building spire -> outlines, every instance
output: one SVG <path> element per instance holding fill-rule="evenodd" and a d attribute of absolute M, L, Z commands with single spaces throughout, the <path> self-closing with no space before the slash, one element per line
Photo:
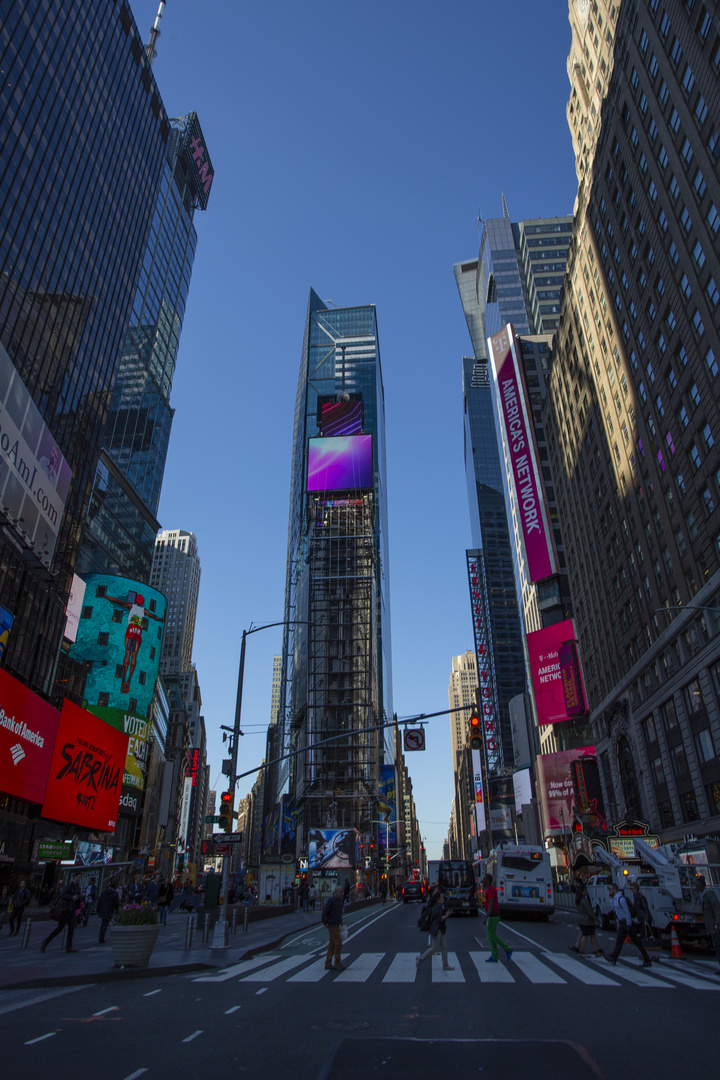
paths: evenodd
<path fill-rule="evenodd" d="M 157 15 L 154 23 L 150 31 L 150 37 L 148 43 L 145 48 L 146 56 L 148 63 L 151 67 L 157 55 L 156 44 L 161 32 L 160 25 L 166 2 L 166 0 L 160 0 Z"/>
<path fill-rule="evenodd" d="M 510 217 L 505 197 L 504 193 L 501 193 L 502 199 L 503 215 L 505 219 L 510 220 Z"/>

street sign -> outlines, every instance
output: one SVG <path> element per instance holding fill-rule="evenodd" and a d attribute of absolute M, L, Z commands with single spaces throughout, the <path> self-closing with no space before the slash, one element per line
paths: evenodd
<path fill-rule="evenodd" d="M 206 825 L 219 824 L 219 816 L 210 815 L 206 815 L 204 820 Z"/>
<path fill-rule="evenodd" d="M 406 728 L 404 731 L 404 747 L 405 751 L 425 751 L 425 736 L 423 727 L 415 729 Z"/>
<path fill-rule="evenodd" d="M 231 851 L 231 845 L 227 843 L 216 843 L 214 852 L 215 856 L 226 856 L 230 855 Z"/>
<path fill-rule="evenodd" d="M 50 842 L 40 841 L 38 845 L 37 858 L 41 860 L 70 860 L 73 856 L 73 847 L 72 842 Z"/>
<path fill-rule="evenodd" d="M 220 843 L 224 844 L 241 843 L 243 840 L 243 833 L 239 832 L 240 833 L 213 833 L 213 840 L 216 844 Z"/>

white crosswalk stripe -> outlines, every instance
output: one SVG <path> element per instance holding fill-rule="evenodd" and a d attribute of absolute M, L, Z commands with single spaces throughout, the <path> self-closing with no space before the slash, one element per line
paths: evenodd
<path fill-rule="evenodd" d="M 561 954 L 555 954 L 545 953 L 544 958 L 549 959 L 567 973 L 587 985 L 610 986 L 619 986 L 617 980 L 608 977 L 598 970 L 596 966 L 587 961 L 576 960 Z"/>
<path fill-rule="evenodd" d="M 397 953 L 394 958 L 382 981 L 385 983 L 414 983 L 417 971 L 416 966 L 417 952 L 411 953 Z"/>
<path fill-rule="evenodd" d="M 336 983 L 351 983 L 366 982 L 385 955 L 384 953 L 362 953 L 354 963 L 334 978 Z"/>
<path fill-rule="evenodd" d="M 515 979 L 508 969 L 498 961 L 497 963 L 490 963 L 491 952 L 470 952 L 470 957 L 477 970 L 481 982 L 486 983 L 514 983 Z"/>
<path fill-rule="evenodd" d="M 647 969 L 641 970 L 639 967 L 623 961 L 619 961 L 613 968 L 613 973 L 630 982 L 642 987 L 659 987 L 673 989 L 672 984 L 654 975 Z"/>
<path fill-rule="evenodd" d="M 299 966 L 310 959 L 312 954 L 302 954 L 298 955 L 293 955 L 269 967 L 259 971 L 256 971 L 242 979 L 243 982 L 270 982 L 294 968 Z"/>
<path fill-rule="evenodd" d="M 511 963 L 515 964 L 532 983 L 539 984 L 563 984 L 567 981 L 542 962 L 536 954 L 529 952 L 522 952 L 513 950 Z"/>
<path fill-rule="evenodd" d="M 322 956 L 308 967 L 303 969 L 290 977 L 287 982 L 317 982 L 324 977 L 328 977 L 332 974 L 326 966 L 326 957 L 324 951 Z M 349 954 L 345 953 L 342 958 L 345 965 Z"/>
<path fill-rule="evenodd" d="M 448 965 L 455 970 L 447 970 L 443 968 L 442 959 L 441 954 L 435 954 L 431 957 L 432 961 L 432 983 L 451 983 L 466 982 L 464 978 L 457 955 L 453 952 L 448 952 Z"/>

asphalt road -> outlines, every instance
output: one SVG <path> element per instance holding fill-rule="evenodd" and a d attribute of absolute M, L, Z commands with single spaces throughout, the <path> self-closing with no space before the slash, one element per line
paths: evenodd
<path fill-rule="evenodd" d="M 20 991 L 0 993 L 0 1030 L 4 1076 L 50 1075 L 58 1080 L 86 1080 L 90 1073 L 108 1080 L 206 1080 L 218 1076 L 320 1080 L 362 1080 L 381 1075 L 397 1080 L 491 1078 L 501 1080 L 583 1080 L 587 1077 L 675 1079 L 689 1070 L 707 1078 L 720 1075 L 713 1027 L 720 1003 L 720 972 L 712 962 L 663 960 L 642 972 L 634 949 L 627 945 L 617 968 L 603 960 L 579 961 L 567 948 L 577 936 L 573 918 L 559 911 L 550 924 L 520 921 L 502 923 L 501 934 L 515 950 L 509 963 L 485 964 L 489 954 L 482 919 L 454 918 L 448 922 L 447 939 L 454 971 L 442 972 L 439 956 L 416 972 L 414 958 L 427 937 L 417 930 L 418 905 L 390 905 L 362 913 L 345 947 L 344 973 L 325 972 L 323 928 L 300 933 L 279 948 L 238 964 L 231 948 L 225 968 L 214 972 L 45 991 Z M 601 943 L 609 950 L 613 936 L 600 934 Z"/>

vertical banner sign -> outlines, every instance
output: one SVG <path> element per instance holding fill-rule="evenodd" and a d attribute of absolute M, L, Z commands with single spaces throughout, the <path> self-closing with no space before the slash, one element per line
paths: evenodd
<path fill-rule="evenodd" d="M 572 619 L 567 619 L 528 634 L 526 639 L 539 725 L 561 722 L 567 720 L 569 715 L 567 707 L 566 692 L 559 652 L 565 643 L 575 638 L 574 623 Z M 578 666 L 579 685 L 577 689 L 577 703 L 586 701 Z"/>
<path fill-rule="evenodd" d="M 479 750 L 472 750 L 471 752 L 474 782 L 475 800 L 475 813 L 477 832 L 477 836 L 486 829 L 486 819 L 483 786 L 481 756 Z"/>
<path fill-rule="evenodd" d="M 503 764 L 501 743 L 499 735 L 499 714 L 490 623 L 487 608 L 487 592 L 483 559 L 480 550 L 466 552 L 480 695 L 486 763 L 488 774 L 501 768 Z"/>
<path fill-rule="evenodd" d="M 504 429 L 505 442 L 512 469 L 514 489 L 525 550 L 529 579 L 535 582 L 558 572 L 553 539 L 535 447 L 534 430 L 528 416 L 522 373 L 518 358 L 516 339 L 512 327 L 509 323 L 502 331 L 487 340 L 496 381 L 500 415 Z"/>
<path fill-rule="evenodd" d="M 562 643 L 558 651 L 561 676 L 567 714 L 572 717 L 585 714 L 587 709 L 577 643 L 573 640 Z"/>

